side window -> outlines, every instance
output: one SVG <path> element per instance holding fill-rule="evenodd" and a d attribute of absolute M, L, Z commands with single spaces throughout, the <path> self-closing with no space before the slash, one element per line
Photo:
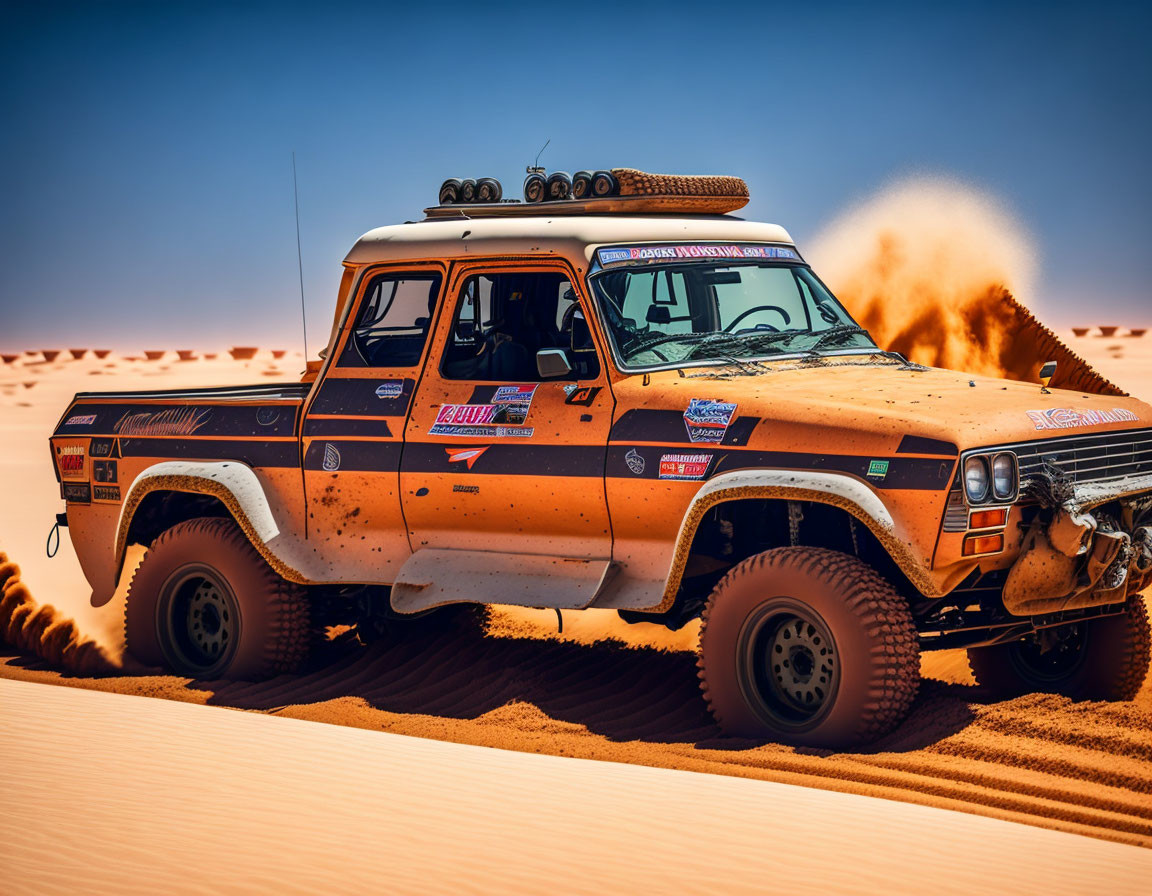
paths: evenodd
<path fill-rule="evenodd" d="M 342 367 L 409 367 L 418 365 L 426 342 L 442 276 L 436 272 L 420 273 L 398 272 L 380 275 L 372 279 L 365 290 L 364 297 L 338 365 Z"/>
<path fill-rule="evenodd" d="M 540 380 L 536 362 L 536 353 L 545 348 L 558 348 L 567 351 L 573 370 L 569 380 L 585 379 L 599 375 L 599 361 L 582 316 L 574 306 L 575 294 L 567 277 L 558 272 L 513 272 L 501 271 L 469 277 L 463 284 L 455 304 L 451 333 L 446 345 L 440 371 L 446 379 L 497 382 L 531 382 Z M 582 340 L 573 352 L 574 338 Z"/>

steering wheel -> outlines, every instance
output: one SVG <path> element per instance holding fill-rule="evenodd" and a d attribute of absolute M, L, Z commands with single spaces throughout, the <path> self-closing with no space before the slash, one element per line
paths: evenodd
<path fill-rule="evenodd" d="M 790 316 L 788 312 L 779 306 L 773 305 L 759 305 L 746 310 L 733 319 L 727 326 L 723 328 L 722 332 L 731 333 L 737 324 L 745 318 L 754 313 L 764 311 L 774 311 L 780 314 L 783 318 L 785 324 L 790 324 Z"/>

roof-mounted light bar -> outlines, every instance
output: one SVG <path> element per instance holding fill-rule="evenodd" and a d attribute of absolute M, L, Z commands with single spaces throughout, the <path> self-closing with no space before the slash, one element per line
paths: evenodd
<path fill-rule="evenodd" d="M 548 174 L 541 167 L 528 167 L 523 187 L 524 200 L 502 200 L 502 185 L 492 177 L 472 180 L 447 179 L 440 187 L 438 206 L 425 210 L 430 217 L 505 215 L 612 213 L 689 213 L 724 214 L 746 206 L 749 197 L 747 185 L 742 179 L 728 176 L 693 176 L 652 174 L 628 168 L 595 171 L 581 170 L 571 176 L 562 170 Z M 458 209 L 462 205 L 470 206 L 469 210 Z"/>

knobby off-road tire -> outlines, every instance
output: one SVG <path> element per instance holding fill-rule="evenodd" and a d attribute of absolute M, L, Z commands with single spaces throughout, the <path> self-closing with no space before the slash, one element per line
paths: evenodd
<path fill-rule="evenodd" d="M 310 630 L 308 602 L 302 587 L 285 581 L 271 569 L 231 519 L 203 518 L 180 523 L 162 533 L 149 547 L 133 577 L 126 600 L 125 629 L 127 650 L 144 664 L 165 666 L 179 674 L 197 678 L 224 678 L 254 680 L 297 669 L 308 653 Z"/>
<path fill-rule="evenodd" d="M 1117 701 L 1135 699 L 1149 670 L 1151 640 L 1148 613 L 1144 602 L 1138 595 L 1127 602 L 1123 613 L 1064 626 L 1052 633 L 1048 651 L 1041 652 L 1037 636 L 1008 644 L 968 649 L 968 661 L 977 683 L 984 692 L 993 696 L 1006 697 L 1032 692 L 1060 693 L 1074 699 Z"/>
<path fill-rule="evenodd" d="M 704 697 L 719 724 L 728 734 L 800 745 L 841 748 L 865 743 L 886 733 L 905 717 L 919 686 L 919 654 L 917 636 L 908 603 L 869 566 L 853 556 L 826 549 L 797 547 L 773 549 L 747 559 L 732 569 L 711 593 L 704 611 L 698 672 Z"/>

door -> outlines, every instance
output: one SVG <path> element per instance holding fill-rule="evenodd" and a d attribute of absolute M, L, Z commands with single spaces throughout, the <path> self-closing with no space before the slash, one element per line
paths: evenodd
<path fill-rule="evenodd" d="M 333 359 L 306 416 L 303 427 L 305 492 L 308 506 L 308 538 L 320 556 L 332 565 L 330 581 L 390 583 L 411 552 L 399 496 L 399 473 L 405 423 L 428 345 L 446 273 L 440 265 L 371 268 L 362 275 L 352 310 L 333 347 Z"/>
<path fill-rule="evenodd" d="M 602 362 L 583 317 L 581 297 L 568 268 L 553 262 L 475 264 L 456 268 L 433 342 L 433 350 L 411 408 L 400 477 L 403 505 L 413 548 L 492 551 L 576 558 L 611 558 L 611 535 L 603 479 L 607 441 L 613 413 L 613 401 Z M 545 381 L 537 370 L 537 353 L 542 349 L 562 350 L 572 372 Z"/>

